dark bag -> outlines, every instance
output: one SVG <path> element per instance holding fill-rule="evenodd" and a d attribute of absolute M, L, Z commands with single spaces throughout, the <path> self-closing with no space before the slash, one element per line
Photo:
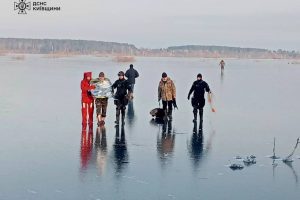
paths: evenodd
<path fill-rule="evenodd" d="M 154 117 L 163 119 L 165 115 L 165 111 L 161 108 L 155 108 L 150 111 L 150 116 L 151 114 L 153 118 Z"/>

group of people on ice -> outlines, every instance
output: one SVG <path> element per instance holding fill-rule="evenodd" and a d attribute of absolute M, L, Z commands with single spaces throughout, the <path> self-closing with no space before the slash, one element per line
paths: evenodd
<path fill-rule="evenodd" d="M 81 81 L 82 99 L 82 123 L 83 129 L 86 129 L 88 123 L 89 127 L 93 126 L 94 103 L 96 106 L 97 122 L 98 126 L 104 125 L 105 121 L 108 102 L 108 98 L 113 97 L 116 108 L 116 117 L 115 124 L 119 126 L 120 120 L 123 126 L 124 125 L 125 113 L 126 107 L 129 101 L 133 99 L 133 95 L 135 80 L 140 74 L 134 69 L 132 63 L 126 73 L 121 70 L 118 74 L 118 79 L 112 84 L 108 78 L 106 78 L 104 73 L 100 72 L 98 78 L 92 79 L 92 72 L 85 72 L 83 80 Z M 177 108 L 176 99 L 176 86 L 166 72 L 163 72 L 158 87 L 158 102 L 162 101 L 162 108 L 158 108 L 151 111 L 150 114 L 155 117 L 161 118 L 165 120 L 171 121 L 173 108 Z M 198 112 L 200 121 L 199 126 L 199 131 L 202 131 L 203 115 L 203 108 L 205 105 L 205 92 L 207 92 L 209 100 L 211 99 L 211 91 L 208 84 L 202 79 L 202 75 L 199 73 L 196 80 L 193 83 L 189 91 L 187 99 L 190 100 L 192 93 L 191 103 L 193 107 L 194 118 L 192 122 L 197 123 Z"/>
<path fill-rule="evenodd" d="M 94 104 L 96 105 L 97 123 L 98 126 L 104 125 L 106 116 L 108 102 L 108 98 L 114 97 L 114 103 L 116 106 L 116 118 L 115 123 L 118 125 L 120 122 L 120 115 L 121 117 L 122 124 L 124 124 L 125 113 L 126 107 L 128 103 L 133 97 L 132 95 L 134 90 L 135 78 L 139 77 L 139 73 L 134 69 L 132 63 L 128 69 L 125 74 L 122 70 L 118 74 L 118 78 L 112 85 L 110 79 L 106 78 L 104 72 L 100 72 L 98 78 L 92 79 L 92 72 L 85 72 L 83 80 L 81 81 L 82 99 L 81 101 L 82 105 L 82 126 L 85 130 L 88 123 L 89 127 L 93 127 L 93 122 Z"/>

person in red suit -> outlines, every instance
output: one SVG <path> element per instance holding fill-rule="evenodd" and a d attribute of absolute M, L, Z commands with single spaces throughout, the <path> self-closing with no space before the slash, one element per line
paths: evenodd
<path fill-rule="evenodd" d="M 94 100 L 92 95 L 90 92 L 90 90 L 95 89 L 95 86 L 91 85 L 90 82 L 90 81 L 92 77 L 92 72 L 84 72 L 84 77 L 82 81 L 81 82 L 82 98 L 81 102 L 82 106 L 81 112 L 82 110 L 82 128 L 85 129 L 86 129 L 88 123 L 91 128 L 93 125 L 93 120 L 94 104 Z"/>

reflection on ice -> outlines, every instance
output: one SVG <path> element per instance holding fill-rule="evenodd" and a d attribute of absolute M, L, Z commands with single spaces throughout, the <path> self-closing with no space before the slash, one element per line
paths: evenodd
<path fill-rule="evenodd" d="M 135 118 L 134 105 L 133 100 L 130 100 L 128 104 L 127 117 L 127 119 L 126 117 L 129 127 L 132 127 L 134 122 L 135 122 Z"/>
<path fill-rule="evenodd" d="M 91 159 L 92 152 L 93 146 L 93 129 L 89 129 L 88 133 L 86 130 L 82 130 L 81 139 L 81 147 L 80 151 L 81 163 L 81 170 L 83 173 L 86 169 L 87 170 L 88 165 Z"/>
<path fill-rule="evenodd" d="M 201 132 L 197 133 L 197 123 L 193 123 L 195 124 L 194 130 L 196 126 L 196 131 L 193 132 L 189 145 L 189 151 L 191 159 L 191 160 L 193 163 L 194 168 L 196 169 L 198 168 L 200 163 L 203 158 L 203 140 L 204 142 L 203 133 L 200 131 Z"/>
<path fill-rule="evenodd" d="M 115 169 L 115 173 L 119 178 L 119 176 L 126 168 L 129 162 L 129 157 L 128 153 L 126 140 L 125 135 L 125 131 L 124 126 L 116 126 L 115 129 L 116 129 L 115 140 L 113 147 L 113 152 Z M 121 135 L 120 132 L 120 128 L 121 130 Z"/>
<path fill-rule="evenodd" d="M 290 162 L 285 162 L 286 166 L 288 166 L 291 170 L 295 179 L 296 184 L 298 184 L 298 175 L 294 168 L 292 163 Z"/>
<path fill-rule="evenodd" d="M 103 175 L 105 172 L 107 161 L 107 145 L 106 134 L 106 130 L 105 126 L 99 126 L 101 127 L 97 127 L 96 134 L 95 142 L 96 160 L 98 171 L 99 175 Z"/>
<path fill-rule="evenodd" d="M 157 136 L 157 150 L 161 165 L 164 167 L 172 157 L 173 155 L 174 148 L 175 144 L 175 134 L 173 134 L 171 133 L 172 127 L 172 121 L 166 121 L 163 125 L 162 133 L 159 133 Z"/>

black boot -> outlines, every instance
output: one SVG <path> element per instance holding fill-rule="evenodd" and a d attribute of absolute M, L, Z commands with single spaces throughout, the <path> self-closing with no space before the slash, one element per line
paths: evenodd
<path fill-rule="evenodd" d="M 201 130 L 202 132 L 203 126 L 203 108 L 200 108 L 199 111 L 200 122 L 199 127 L 199 132 Z"/>
<path fill-rule="evenodd" d="M 125 123 L 125 109 L 124 107 L 121 111 L 121 122 L 123 126 Z"/>
<path fill-rule="evenodd" d="M 197 132 L 197 122 L 194 122 L 193 131 L 194 134 L 198 133 Z"/>
<path fill-rule="evenodd" d="M 115 124 L 118 125 L 119 125 L 120 115 L 120 109 L 117 108 L 116 111 L 116 119 Z"/>
<path fill-rule="evenodd" d="M 170 120 L 171 122 L 173 118 L 172 117 L 172 109 L 169 109 L 167 114 L 169 122 Z"/>
<path fill-rule="evenodd" d="M 120 119 L 118 115 L 116 118 L 115 124 L 118 125 L 119 125 L 119 119 Z"/>
<path fill-rule="evenodd" d="M 167 110 L 164 110 L 164 115 L 163 119 L 164 123 L 167 122 L 168 118 L 167 115 L 168 117 L 167 112 Z"/>
<path fill-rule="evenodd" d="M 172 120 L 168 121 L 168 133 L 171 133 L 172 131 L 172 121 L 170 121 Z"/>
<path fill-rule="evenodd" d="M 165 134 L 167 130 L 167 121 L 164 121 L 162 128 L 162 133 Z"/>
<path fill-rule="evenodd" d="M 121 120 L 122 125 L 126 124 L 125 123 L 125 115 L 122 115 Z"/>
<path fill-rule="evenodd" d="M 197 121 L 197 108 L 194 107 L 193 111 L 194 117 L 193 122 L 196 123 Z"/>

